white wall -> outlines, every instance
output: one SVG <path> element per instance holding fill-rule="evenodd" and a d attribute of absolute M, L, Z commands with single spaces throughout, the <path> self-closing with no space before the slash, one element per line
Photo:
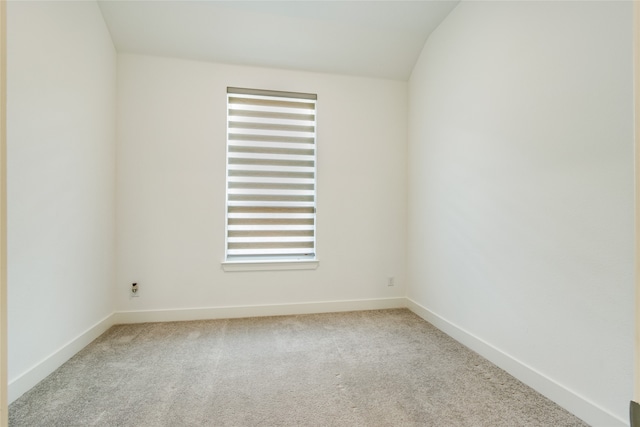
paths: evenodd
<path fill-rule="evenodd" d="M 504 357 L 516 373 L 529 372 L 528 380 L 594 425 L 623 425 L 632 393 L 633 319 L 633 239 L 632 2 L 462 2 L 428 40 L 410 79 L 409 153 L 408 296 L 447 329 L 472 346 Z"/>
<path fill-rule="evenodd" d="M 118 311 L 208 308 L 365 300 L 401 297 L 405 294 L 407 84 L 402 82 L 245 67 L 144 56 L 121 54 L 118 59 L 117 301 Z M 224 256 L 225 202 L 226 86 L 318 93 L 318 191 L 317 244 L 320 263 L 317 270 L 263 272 L 222 272 L 220 263 Z M 129 298 L 129 288 L 132 281 L 140 284 L 140 298 Z M 397 287 L 386 287 L 389 275 L 396 276 Z"/>
<path fill-rule="evenodd" d="M 89 2 L 9 2 L 7 10 L 8 20 L 7 72 L 8 112 L 7 146 L 8 154 L 8 329 L 9 399 L 13 400 L 40 377 L 64 359 L 49 358 L 67 344 L 85 333 L 113 312 L 115 245 L 115 138 L 116 53 L 97 4 Z M 40 372 L 30 379 L 24 379 L 33 373 L 33 369 Z"/>

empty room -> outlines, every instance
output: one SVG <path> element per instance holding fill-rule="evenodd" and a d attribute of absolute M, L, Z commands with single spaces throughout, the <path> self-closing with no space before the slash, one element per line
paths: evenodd
<path fill-rule="evenodd" d="M 8 423 L 15 426 L 271 426 L 630 426 L 629 404 L 634 398 L 635 268 L 634 65 L 634 1 L 6 1 L 6 355 Z"/>

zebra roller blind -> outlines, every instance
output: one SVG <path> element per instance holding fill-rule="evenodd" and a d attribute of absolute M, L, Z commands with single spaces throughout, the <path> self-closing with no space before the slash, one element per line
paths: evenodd
<path fill-rule="evenodd" d="M 229 87 L 227 91 L 228 112 L 227 153 L 227 219 L 226 252 L 227 260 L 315 259 L 316 190 L 316 95 L 296 93 L 234 88 Z"/>

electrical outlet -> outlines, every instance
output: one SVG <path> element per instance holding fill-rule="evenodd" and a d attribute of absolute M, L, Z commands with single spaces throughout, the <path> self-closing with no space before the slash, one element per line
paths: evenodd
<path fill-rule="evenodd" d="M 130 296 L 133 297 L 138 297 L 139 295 L 139 287 L 137 283 L 132 283 L 130 291 Z"/>
<path fill-rule="evenodd" d="M 388 277 L 388 281 L 387 284 L 390 288 L 391 287 L 395 286 L 395 278 L 393 277 Z"/>

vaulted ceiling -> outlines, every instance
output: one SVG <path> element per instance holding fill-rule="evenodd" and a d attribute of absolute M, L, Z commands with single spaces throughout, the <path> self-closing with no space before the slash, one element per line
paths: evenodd
<path fill-rule="evenodd" d="M 191 1 L 104 0 L 98 2 L 117 50 L 121 52 L 147 54 L 234 64 L 280 68 L 403 80 L 407 80 L 427 38 L 460 0 L 432 1 L 211 1 L 205 0 Z"/>

